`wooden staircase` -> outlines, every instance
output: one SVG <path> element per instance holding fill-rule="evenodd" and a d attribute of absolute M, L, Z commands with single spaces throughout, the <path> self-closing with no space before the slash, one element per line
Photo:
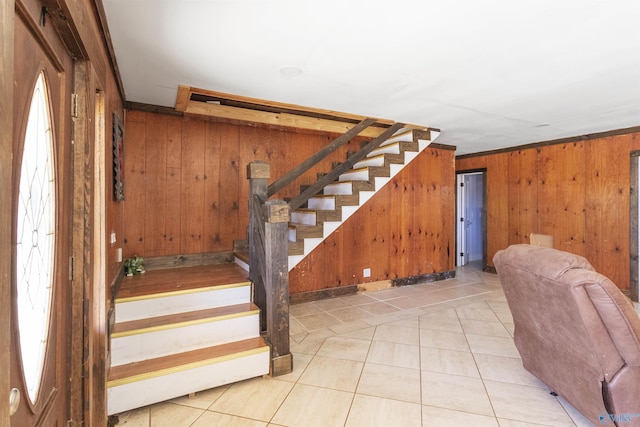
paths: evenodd
<path fill-rule="evenodd" d="M 143 276 L 125 277 L 115 302 L 115 323 L 111 331 L 111 365 L 108 381 L 108 414 L 112 415 L 154 403 L 269 373 L 270 363 L 270 348 L 260 336 L 259 309 L 251 301 L 251 284 L 247 278 L 248 272 L 235 264 L 230 263 L 147 271 Z"/>
<path fill-rule="evenodd" d="M 434 130 L 412 129 L 395 132 L 403 125 L 395 124 L 316 183 L 302 192 L 298 199 L 288 202 L 266 199 L 287 183 L 282 181 L 267 188 L 268 173 L 263 172 L 264 163 L 255 166 L 250 177 L 250 228 L 255 228 L 251 238 L 261 240 L 258 261 L 251 260 L 251 283 L 248 278 L 249 260 L 236 260 L 237 264 L 230 263 L 147 271 L 143 276 L 125 277 L 115 301 L 115 322 L 110 331 L 110 366 L 107 395 L 109 415 L 257 376 L 290 372 L 292 368 L 292 357 L 289 350 L 288 301 L 288 282 L 286 270 L 290 270 L 345 221 L 435 139 L 439 132 Z M 333 143 L 328 151 L 345 142 L 374 121 L 367 118 Z M 261 313 L 254 301 L 266 310 L 262 315 L 267 343 L 261 335 Z M 297 207 L 289 214 L 289 207 Z"/>
<path fill-rule="evenodd" d="M 439 132 L 432 130 L 420 130 L 412 129 L 400 131 L 395 135 L 382 143 L 365 157 L 339 176 L 337 181 L 328 184 L 322 189 L 322 193 L 309 198 L 306 206 L 292 211 L 289 226 L 289 248 L 288 267 L 290 271 L 307 255 L 355 212 L 433 141 L 437 138 Z"/>

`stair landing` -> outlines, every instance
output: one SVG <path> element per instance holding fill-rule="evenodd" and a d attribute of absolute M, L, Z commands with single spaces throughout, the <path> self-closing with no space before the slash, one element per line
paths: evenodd
<path fill-rule="evenodd" d="M 218 286 L 233 283 L 248 282 L 248 272 L 236 264 L 232 263 L 225 264 L 218 264 L 184 267 L 148 271 L 144 274 L 124 278 L 116 300 L 132 299 L 152 294 L 172 293 L 199 289 L 205 287 Z"/>

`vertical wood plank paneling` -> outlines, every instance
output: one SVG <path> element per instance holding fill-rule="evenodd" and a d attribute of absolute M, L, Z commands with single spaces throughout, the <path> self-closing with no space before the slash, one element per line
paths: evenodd
<path fill-rule="evenodd" d="M 538 204 L 537 198 L 538 190 L 538 185 L 536 165 L 537 165 L 537 150 L 522 150 L 520 153 L 521 161 L 520 163 L 522 176 L 520 180 L 520 189 L 519 193 L 520 199 L 520 222 L 519 235 L 521 243 L 528 243 L 530 234 L 538 230 L 537 210 Z"/>
<path fill-rule="evenodd" d="M 520 214 L 521 208 L 520 204 L 521 202 L 520 195 L 522 175 L 520 174 L 521 166 L 521 160 L 520 151 L 514 151 L 509 153 L 508 196 L 509 213 L 508 222 L 509 237 L 508 239 L 509 245 L 514 244 L 525 243 L 522 236 L 520 236 L 520 222 L 521 218 Z"/>
<path fill-rule="evenodd" d="M 538 195 L 538 201 L 537 212 L 538 216 L 536 226 L 532 232 L 552 235 L 558 220 L 557 215 L 558 197 L 557 193 L 558 187 L 558 177 L 554 172 L 562 167 L 556 164 L 558 157 L 557 153 L 559 145 L 555 145 L 547 147 L 538 148 L 537 169 Z"/>
<path fill-rule="evenodd" d="M 171 117 L 167 119 L 167 146 L 166 151 L 167 155 L 166 166 L 166 198 L 165 230 L 166 250 L 163 256 L 178 254 L 182 254 L 181 239 L 181 209 L 182 179 L 182 133 L 183 121 L 177 117 Z"/>
<path fill-rule="evenodd" d="M 301 292 L 372 281 L 447 271 L 453 267 L 453 247 L 450 254 L 443 256 L 442 252 L 453 242 L 453 223 L 448 228 L 442 227 L 445 216 L 453 220 L 453 212 L 445 213 L 445 209 L 452 210 L 454 204 L 453 191 L 443 190 L 444 186 L 454 187 L 454 151 L 429 148 L 405 168 L 344 224 L 331 236 L 290 272 L 290 284 L 292 292 Z M 372 278 L 361 277 L 364 268 L 371 268 Z M 340 245 L 344 246 L 341 261 L 337 259 Z M 422 233 L 415 231 L 424 224 Z M 330 275 L 317 270 L 334 272 Z"/>
<path fill-rule="evenodd" d="M 223 127 L 215 123 L 207 122 L 206 127 L 206 139 L 204 153 L 204 202 L 203 251 L 208 252 L 212 252 L 221 251 L 223 246 L 221 242 L 222 238 L 221 233 L 227 228 L 222 226 L 221 221 L 222 213 L 224 209 L 224 197 L 220 190 L 227 185 L 221 177 L 226 177 L 226 169 L 222 171 L 222 145 L 227 145 L 233 142 L 227 141 L 223 132 Z M 229 160 L 232 161 L 237 161 L 236 157 Z M 230 187 L 229 192 L 233 191 L 233 187 Z M 226 224 L 233 227 L 232 221 L 231 224 Z M 230 217 L 229 220 L 233 221 Z"/>
<path fill-rule="evenodd" d="M 238 198 L 240 187 L 245 185 L 245 179 L 241 177 L 241 171 L 239 157 L 239 147 L 238 143 L 239 135 L 239 130 L 237 126 L 230 126 L 226 125 L 221 135 L 220 144 L 220 172 L 219 177 L 220 217 L 217 230 L 220 237 L 216 242 L 214 251 L 220 251 L 233 246 L 233 240 L 241 237 L 242 231 L 246 230 L 246 224 L 240 224 L 240 214 L 241 204 Z"/>
<path fill-rule="evenodd" d="M 206 138 L 206 122 L 201 120 L 190 120 L 189 125 L 183 127 L 182 151 L 182 172 L 181 209 L 181 245 L 183 254 L 202 253 L 204 248 L 203 242 L 204 238 L 204 213 L 205 209 L 204 198 L 204 158 Z"/>
<path fill-rule="evenodd" d="M 165 222 L 166 218 L 167 196 L 165 191 L 166 185 L 167 153 L 167 121 L 158 115 L 148 116 L 146 129 L 147 139 L 145 157 L 145 170 L 144 177 L 145 187 L 144 234 L 144 253 L 148 256 L 163 256 L 166 250 L 165 244 L 166 238 Z"/>
<path fill-rule="evenodd" d="M 555 171 L 556 177 L 556 185 L 559 203 L 556 216 L 557 220 L 555 231 L 555 247 L 562 250 L 584 256 L 585 246 L 585 217 L 584 213 L 585 201 L 585 158 L 584 143 L 580 142 L 561 144 L 557 152 L 558 158 L 558 167 Z"/>
<path fill-rule="evenodd" d="M 124 243 L 123 254 L 124 258 L 145 254 L 145 204 L 146 189 L 145 182 L 145 163 L 147 136 L 147 116 L 140 113 L 130 112 L 127 116 L 127 122 L 125 126 L 126 144 L 124 148 L 125 163 L 124 186 L 125 195 L 124 210 Z"/>
<path fill-rule="evenodd" d="M 455 266 L 455 198 L 456 193 L 455 188 L 456 183 L 455 174 L 455 159 L 454 152 L 449 151 L 438 153 L 442 158 L 443 165 L 440 169 L 441 173 L 441 192 L 440 196 L 441 216 L 440 220 L 441 228 L 441 236 L 439 240 L 442 244 L 441 251 L 441 261 L 440 270 L 454 270 Z"/>
<path fill-rule="evenodd" d="M 638 133 L 564 143 L 531 149 L 461 159 L 455 166 L 459 170 L 487 167 L 487 197 L 488 219 L 487 242 L 489 265 L 495 252 L 509 244 L 520 243 L 522 234 L 532 225 L 537 225 L 539 232 L 553 235 L 556 248 L 585 256 L 597 270 L 611 279 L 621 288 L 626 289 L 629 285 L 629 199 L 630 183 L 629 160 L 630 152 L 640 148 Z M 531 159 L 534 155 L 537 168 L 537 201 L 532 196 L 525 184 L 532 175 Z M 536 219 L 531 217 L 532 205 L 540 216 Z M 504 184 L 505 168 L 508 184 L 506 193 Z M 526 152 L 528 159 L 521 155 Z"/>
<path fill-rule="evenodd" d="M 248 189 L 245 172 L 247 164 L 255 160 L 266 160 L 271 162 L 273 180 L 316 152 L 336 136 L 321 134 L 289 132 L 270 128 L 246 126 L 188 117 L 171 117 L 137 112 L 146 120 L 154 115 L 159 121 L 166 120 L 165 174 L 164 255 L 188 254 L 220 250 L 232 250 L 233 240 L 246 238 Z M 290 282 L 293 292 L 326 288 L 445 271 L 453 268 L 452 258 L 453 224 L 449 224 L 454 204 L 453 193 L 445 190 L 454 180 L 454 153 L 450 150 L 429 148 L 402 171 L 400 175 L 349 222 L 350 226 L 343 226 L 308 257 L 291 276 Z M 330 171 L 332 162 L 345 161 L 347 151 L 356 151 L 364 140 L 356 138 L 275 197 L 299 194 L 299 185 L 315 183 L 317 173 Z M 156 183 L 148 187 L 140 186 L 134 199 L 143 199 L 164 186 Z M 146 160 L 155 164 L 154 177 L 164 161 L 158 151 Z M 135 212 L 144 216 L 154 202 L 141 207 Z M 159 253 L 159 244 L 149 245 L 149 253 Z M 371 268 L 371 278 L 363 278 L 364 268 Z M 145 141 L 161 139 L 161 135 L 150 137 L 144 135 Z M 139 255 L 144 256 L 144 238 Z M 154 132 L 163 127 L 153 123 Z M 214 203 L 220 211 L 215 216 Z"/>
<path fill-rule="evenodd" d="M 424 161 L 414 166 L 422 166 L 418 176 L 422 175 L 424 185 L 424 193 L 420 195 L 423 202 L 425 216 L 428 218 L 426 223 L 428 233 L 425 242 L 425 248 L 426 260 L 430 260 L 430 264 L 424 264 L 425 273 L 432 273 L 437 271 L 442 268 L 441 264 L 443 260 L 441 251 L 445 250 L 442 244 L 441 238 L 447 238 L 443 234 L 442 222 L 443 216 L 452 217 L 443 212 L 441 188 L 443 176 L 441 168 L 446 169 L 447 164 L 436 167 L 441 161 L 439 157 L 440 150 L 428 148 L 425 151 Z M 450 164 L 450 170 L 453 171 L 453 164 Z M 425 209 L 428 205 L 429 209 Z"/>

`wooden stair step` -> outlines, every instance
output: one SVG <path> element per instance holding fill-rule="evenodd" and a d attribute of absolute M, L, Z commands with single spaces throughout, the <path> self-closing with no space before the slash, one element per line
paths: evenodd
<path fill-rule="evenodd" d="M 214 265 L 207 265 L 159 270 L 152 270 L 143 275 L 124 278 L 122 286 L 115 300 L 115 319 L 117 323 L 155 317 L 249 302 L 251 285 L 248 279 L 248 272 L 235 263 Z"/>
<path fill-rule="evenodd" d="M 260 311 L 258 307 L 251 303 L 245 303 L 229 306 L 188 312 L 118 323 L 114 327 L 111 337 L 111 367 L 118 366 L 134 362 L 231 342 L 259 336 L 259 319 Z"/>
<path fill-rule="evenodd" d="M 165 329 L 182 327 L 187 325 L 221 320 L 259 312 L 259 308 L 253 303 L 239 304 L 194 311 L 167 315 L 116 323 L 111 333 L 111 339 L 129 335 L 138 334 Z"/>
<path fill-rule="evenodd" d="M 109 371 L 107 387 L 112 387 L 125 383 L 137 381 L 152 376 L 160 376 L 169 373 L 187 369 L 193 366 L 217 362 L 227 358 L 232 358 L 239 353 L 270 351 L 269 347 L 260 336 L 249 339 L 185 352 L 113 367 Z"/>
<path fill-rule="evenodd" d="M 116 297 L 116 301 L 142 297 L 155 294 L 163 294 L 193 290 L 221 285 L 247 283 L 248 275 L 246 271 L 234 263 L 226 263 L 224 264 L 217 264 L 175 268 L 160 270 L 150 270 L 141 275 L 125 277 Z"/>
<path fill-rule="evenodd" d="M 261 337 L 257 337 L 239 341 L 161 357 L 110 368 L 107 385 L 109 415 L 140 407 L 233 382 L 268 374 L 270 362 L 270 348 Z"/>
<path fill-rule="evenodd" d="M 305 254 L 304 253 L 304 241 L 294 241 L 296 242 L 289 241 L 288 244 L 288 256 L 301 255 Z"/>
<path fill-rule="evenodd" d="M 316 219 L 317 223 L 322 223 L 328 221 L 342 221 L 342 215 L 341 208 L 338 208 L 334 210 L 316 210 Z"/>
<path fill-rule="evenodd" d="M 289 223 L 289 229 L 295 229 L 296 237 L 296 241 L 300 241 L 305 238 L 319 237 L 323 237 L 323 228 L 321 224 L 313 225 L 314 226 L 304 224 L 294 223 Z"/>

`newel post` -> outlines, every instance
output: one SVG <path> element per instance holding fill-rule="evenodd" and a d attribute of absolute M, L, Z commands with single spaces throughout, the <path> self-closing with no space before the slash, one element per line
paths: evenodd
<path fill-rule="evenodd" d="M 265 226 L 265 255 L 266 263 L 265 286 L 267 293 L 266 321 L 267 325 L 267 339 L 271 345 L 271 375 L 276 376 L 290 373 L 293 368 L 292 354 L 290 353 L 289 330 L 289 284 L 288 261 L 288 224 L 290 220 L 290 208 L 286 202 L 279 200 L 271 200 L 266 202 L 264 206 Z"/>
<path fill-rule="evenodd" d="M 248 238 L 250 271 L 249 272 L 249 278 L 253 283 L 254 303 L 261 309 L 260 318 L 260 329 L 262 333 L 266 330 L 266 295 L 264 279 L 265 252 L 264 247 L 264 221 L 262 211 L 262 205 L 267 201 L 268 181 L 270 177 L 270 165 L 263 161 L 255 161 L 247 165 L 247 178 L 249 181 L 249 221 Z"/>
<path fill-rule="evenodd" d="M 249 279 L 254 283 L 254 302 L 261 310 L 260 320 L 261 330 L 271 347 L 271 363 L 270 370 L 272 377 L 292 372 L 293 360 L 290 352 L 289 331 L 289 286 L 288 263 L 288 225 L 290 218 L 290 207 L 286 202 L 279 200 L 268 200 L 268 180 L 270 176 L 269 163 L 257 161 L 247 165 L 247 176 L 250 182 L 249 195 L 249 228 L 248 233 L 250 265 Z"/>

